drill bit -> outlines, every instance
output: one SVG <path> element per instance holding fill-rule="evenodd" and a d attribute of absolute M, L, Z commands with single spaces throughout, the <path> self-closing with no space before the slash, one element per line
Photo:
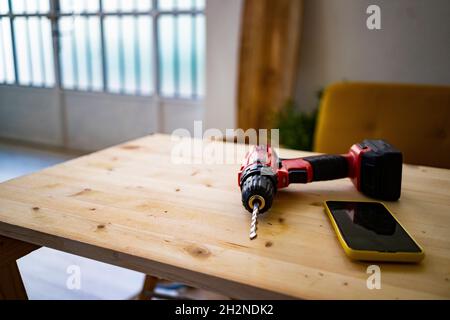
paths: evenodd
<path fill-rule="evenodd" d="M 257 203 L 255 203 L 253 209 L 251 220 L 250 237 L 251 241 L 252 240 L 257 237 L 256 229 L 257 231 L 257 217 L 259 213 L 259 204 Z"/>

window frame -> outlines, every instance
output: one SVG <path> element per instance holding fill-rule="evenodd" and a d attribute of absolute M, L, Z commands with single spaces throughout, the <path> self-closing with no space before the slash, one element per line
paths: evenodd
<path fill-rule="evenodd" d="M 158 0 L 151 0 L 151 9 L 146 11 L 128 11 L 104 12 L 103 0 L 99 0 L 99 8 L 97 12 L 60 12 L 60 0 L 49 0 L 49 13 L 13 13 L 12 6 L 12 0 L 7 0 L 9 8 L 8 13 L 0 13 L 0 18 L 9 18 L 13 61 L 14 83 L 2 82 L 0 85 L 5 86 L 15 85 L 22 87 L 42 88 L 51 89 L 55 88 L 64 91 L 70 91 L 125 95 L 128 96 L 151 97 L 180 100 L 202 100 L 205 96 L 198 96 L 197 89 L 199 84 L 197 72 L 194 67 L 198 61 L 192 62 L 191 70 L 192 84 L 192 92 L 190 97 L 180 96 L 179 88 L 180 78 L 179 63 L 174 62 L 174 85 L 175 89 L 173 95 L 163 95 L 161 91 L 160 48 L 158 19 L 162 16 L 169 15 L 176 18 L 181 15 L 189 15 L 193 18 L 201 16 L 205 17 L 205 8 L 197 9 L 195 0 L 191 9 L 175 9 L 167 10 L 158 8 Z M 108 80 L 107 59 L 105 39 L 105 17 L 130 17 L 147 16 L 151 17 L 152 33 L 151 58 L 152 80 L 153 86 L 151 95 L 142 95 L 137 87 L 135 93 L 126 93 L 124 86 L 124 68 L 119 68 L 121 84 L 119 93 L 108 91 Z M 101 90 L 93 90 L 92 86 L 86 90 L 77 88 L 64 88 L 61 76 L 62 72 L 61 65 L 61 37 L 59 31 L 59 22 L 61 18 L 74 16 L 91 17 L 98 17 L 100 26 L 100 39 L 102 82 Z M 48 18 L 50 22 L 53 62 L 54 82 L 53 86 L 47 86 L 44 81 L 42 85 L 24 84 L 19 83 L 18 62 L 16 50 L 14 20 L 20 17 L 26 18 L 27 26 L 29 17 Z M 178 55 L 176 42 L 178 36 L 174 36 L 174 55 Z M 119 64 L 123 64 L 123 54 L 119 51 Z M 92 74 L 92 66 L 88 62 L 88 74 Z M 27 54 L 28 64 L 31 64 L 31 55 Z M 140 78 L 140 72 L 135 72 L 136 79 Z M 191 46 L 195 47 L 197 39 L 196 38 Z M 119 46 L 124 46 L 122 41 Z M 193 55 L 192 60 L 197 60 Z M 138 32 L 136 38 L 140 38 Z M 42 49 L 42 38 L 40 41 Z M 193 33 L 195 38 L 195 29 Z"/>

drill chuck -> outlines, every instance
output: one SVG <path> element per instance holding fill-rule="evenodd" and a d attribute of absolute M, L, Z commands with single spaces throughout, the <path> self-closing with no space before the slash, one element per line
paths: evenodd
<path fill-rule="evenodd" d="M 249 212 L 253 212 L 255 204 L 257 204 L 259 209 L 259 213 L 263 213 L 271 208 L 274 196 L 276 190 L 272 179 L 267 176 L 263 175 L 250 175 L 243 181 L 241 190 L 242 194 L 242 202 L 244 206 Z"/>

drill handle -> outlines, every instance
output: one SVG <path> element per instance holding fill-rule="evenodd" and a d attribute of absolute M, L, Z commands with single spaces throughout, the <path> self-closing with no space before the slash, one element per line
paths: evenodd
<path fill-rule="evenodd" d="M 346 157 L 342 155 L 319 155 L 317 156 L 313 156 L 302 158 L 303 160 L 307 162 L 311 165 L 312 173 L 312 181 L 317 181 L 333 180 L 337 179 L 349 177 L 349 163 Z"/>
<path fill-rule="evenodd" d="M 349 175 L 349 166 L 347 158 L 341 155 L 320 155 L 316 156 L 313 156 L 301 158 L 289 159 L 282 159 L 282 165 L 288 172 L 288 183 L 283 183 L 279 184 L 279 187 L 285 187 L 291 183 L 307 183 L 315 181 L 333 180 L 348 177 Z"/>

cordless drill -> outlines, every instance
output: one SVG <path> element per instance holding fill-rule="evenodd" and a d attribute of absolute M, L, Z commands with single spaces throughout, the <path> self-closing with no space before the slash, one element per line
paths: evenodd
<path fill-rule="evenodd" d="M 383 140 L 365 140 L 361 143 L 354 144 L 346 155 L 322 155 L 291 159 L 280 159 L 274 149 L 269 146 L 257 145 L 248 152 L 238 173 L 238 182 L 241 189 L 243 206 L 252 214 L 250 237 L 252 239 L 256 237 L 257 214 L 263 213 L 270 209 L 277 189 L 284 188 L 293 183 L 307 183 L 317 181 L 333 180 L 348 177 L 352 180 L 357 190 L 368 196 L 379 199 L 393 201 L 399 199 L 401 192 L 402 168 L 402 153 Z"/>

